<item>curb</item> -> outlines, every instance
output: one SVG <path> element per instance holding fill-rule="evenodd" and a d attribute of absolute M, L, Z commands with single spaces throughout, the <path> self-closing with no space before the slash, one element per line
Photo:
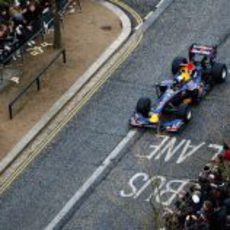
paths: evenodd
<path fill-rule="evenodd" d="M 73 97 L 77 92 L 83 88 L 83 87 L 94 75 L 107 61 L 124 43 L 131 33 L 131 23 L 128 17 L 121 9 L 110 3 L 103 1 L 98 2 L 118 16 L 121 22 L 122 26 L 122 31 L 118 38 L 109 46 L 106 50 L 86 71 L 71 87 L 49 110 L 31 129 L 16 145 L 7 155 L 0 163 L 0 176 L 9 166 L 22 152 L 28 145 L 49 122 Z"/>

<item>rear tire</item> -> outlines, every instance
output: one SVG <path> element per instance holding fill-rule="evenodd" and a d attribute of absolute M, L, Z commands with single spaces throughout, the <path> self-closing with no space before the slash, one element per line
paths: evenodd
<path fill-rule="evenodd" d="M 186 64 L 188 63 L 186 58 L 184 57 L 175 57 L 173 61 L 172 60 L 172 65 L 171 70 L 173 75 L 177 74 L 179 70 L 181 64 Z"/>
<path fill-rule="evenodd" d="M 214 64 L 211 71 L 212 80 L 216 83 L 221 83 L 225 81 L 227 77 L 228 71 L 226 65 L 221 63 L 214 63 Z"/>
<path fill-rule="evenodd" d="M 136 106 L 136 112 L 141 114 L 145 117 L 148 117 L 149 115 L 149 114 L 151 107 L 151 102 L 150 98 L 146 97 L 143 97 L 139 99 Z"/>

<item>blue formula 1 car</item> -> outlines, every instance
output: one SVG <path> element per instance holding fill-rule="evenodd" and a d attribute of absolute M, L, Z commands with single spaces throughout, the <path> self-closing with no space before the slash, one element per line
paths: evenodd
<path fill-rule="evenodd" d="M 226 80 L 228 72 L 226 65 L 221 63 L 216 62 L 217 47 L 213 46 L 208 46 L 193 44 L 189 50 L 189 61 L 183 57 L 176 57 L 172 63 L 172 78 L 155 85 L 156 91 L 158 97 L 153 103 L 149 97 L 143 97 L 138 100 L 135 111 L 130 120 L 130 125 L 136 127 L 145 127 L 157 129 L 158 131 L 178 132 L 191 120 L 192 114 L 191 105 L 198 104 L 201 100 L 212 88 L 217 83 L 221 83 Z"/>

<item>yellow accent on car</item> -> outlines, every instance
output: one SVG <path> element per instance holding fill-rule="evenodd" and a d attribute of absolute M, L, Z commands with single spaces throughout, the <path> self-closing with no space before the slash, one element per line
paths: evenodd
<path fill-rule="evenodd" d="M 186 82 L 190 80 L 191 78 L 190 71 L 189 73 L 188 65 L 183 65 L 185 66 L 181 66 L 180 69 L 181 74 L 183 78 L 183 81 Z"/>
<path fill-rule="evenodd" d="M 150 118 L 149 121 L 152 123 L 158 123 L 159 121 L 159 114 L 155 114 L 153 113 Z"/>
<path fill-rule="evenodd" d="M 191 78 L 189 73 L 187 72 L 183 72 L 182 75 L 184 81 L 186 82 L 190 80 Z"/>

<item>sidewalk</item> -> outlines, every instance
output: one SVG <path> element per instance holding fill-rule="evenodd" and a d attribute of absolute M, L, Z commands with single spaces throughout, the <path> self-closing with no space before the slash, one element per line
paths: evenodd
<path fill-rule="evenodd" d="M 1 161 L 7 154 L 26 133 L 38 122 L 42 115 L 46 113 L 51 106 L 73 85 L 85 71 L 100 55 L 118 36 L 121 31 L 120 21 L 115 15 L 95 1 L 86 0 L 81 2 L 82 8 L 82 13 L 77 11 L 73 14 L 66 14 L 63 27 L 63 38 L 67 55 L 67 63 L 63 65 L 61 58 L 48 70 L 41 84 L 41 91 L 37 92 L 35 86 L 25 98 L 16 112 L 13 120 L 9 119 L 7 107 L 9 102 L 28 84 L 45 64 L 50 61 L 55 52 L 49 46 L 43 49 L 44 53 L 36 56 L 32 56 L 28 53 L 25 57 L 24 63 L 21 68 L 24 74 L 18 85 L 12 83 L 0 93 L 0 131 L 1 129 L 0 143 L 1 147 L 0 156 Z M 49 43 L 52 42 L 50 34 L 45 40 Z"/>

